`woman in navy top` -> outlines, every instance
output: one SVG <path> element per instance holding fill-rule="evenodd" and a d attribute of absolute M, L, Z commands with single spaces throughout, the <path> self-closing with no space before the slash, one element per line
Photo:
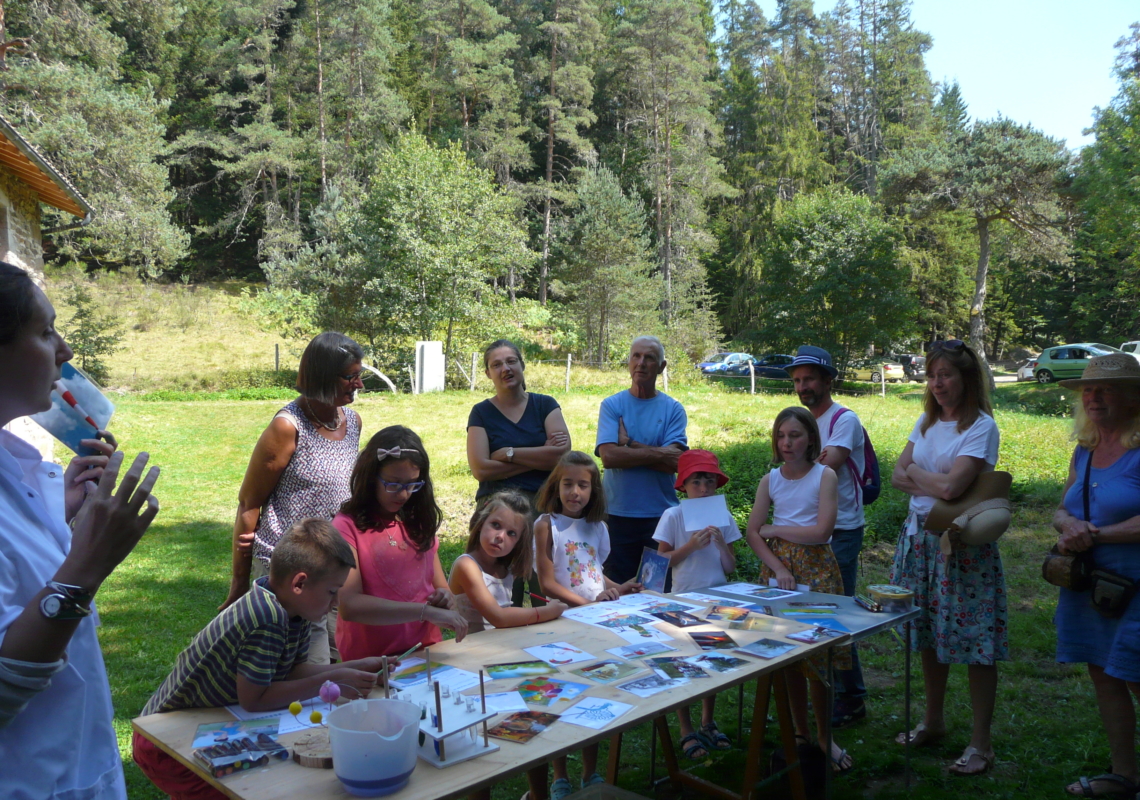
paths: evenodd
<path fill-rule="evenodd" d="M 1140 366 L 1127 354 L 1112 354 L 1091 359 L 1080 380 L 1061 381 L 1062 386 L 1082 392 L 1074 415 L 1077 443 L 1060 507 L 1054 514 L 1053 525 L 1059 532 L 1058 548 L 1065 553 L 1090 552 L 1097 567 L 1140 583 Z M 1140 594 L 1133 597 L 1120 618 L 1103 618 L 1090 603 L 1090 591 L 1076 592 L 1062 588 L 1055 617 L 1058 662 L 1087 663 L 1108 740 L 1112 766 L 1108 774 L 1081 778 L 1066 789 L 1073 796 L 1133 796 L 1140 788 L 1140 777 L 1134 745 L 1136 726 L 1134 695 L 1140 695 Z"/>
<path fill-rule="evenodd" d="M 517 346 L 508 340 L 497 340 L 484 351 L 485 372 L 497 390 L 494 396 L 475 405 L 469 416 L 467 432 L 467 455 L 472 474 L 480 482 L 475 500 L 480 501 L 497 491 L 509 488 L 521 491 L 533 501 L 534 496 L 561 456 L 570 449 L 570 436 L 559 405 L 552 397 L 525 391 L 525 363 Z"/>

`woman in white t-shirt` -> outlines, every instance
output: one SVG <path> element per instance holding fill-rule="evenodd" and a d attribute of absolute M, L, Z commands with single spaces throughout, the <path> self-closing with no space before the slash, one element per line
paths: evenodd
<path fill-rule="evenodd" d="M 981 775 L 994 764 L 990 732 L 997 690 L 997 661 L 1008 659 L 1008 613 L 1003 569 L 997 542 L 974 547 L 957 544 L 949 556 L 942 555 L 939 534 L 925 530 L 924 523 L 937 498 L 951 500 L 962 495 L 981 472 L 993 470 L 998 458 L 999 436 L 988 394 L 988 380 L 976 354 L 960 340 L 937 342 L 927 356 L 925 409 L 892 473 L 891 485 L 911 495 L 908 517 L 899 538 L 891 575 L 892 583 L 914 590 L 916 606 L 924 613 L 914 622 L 912 647 L 921 654 L 926 696 L 925 719 L 909 734 L 912 745 L 930 744 L 945 736 L 944 698 L 951 664 L 967 664 L 974 725 L 970 744 L 949 770 L 958 775 Z M 895 740 L 904 745 L 908 734 L 903 732 Z"/>

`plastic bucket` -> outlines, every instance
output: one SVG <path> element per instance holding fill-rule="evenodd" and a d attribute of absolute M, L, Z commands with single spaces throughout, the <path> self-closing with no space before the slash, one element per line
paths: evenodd
<path fill-rule="evenodd" d="M 395 793 L 406 785 L 416 764 L 419 726 L 421 711 L 420 707 L 404 701 L 385 699 L 369 699 L 351 702 L 334 709 L 327 717 L 335 773 L 348 793 L 365 798 Z"/>

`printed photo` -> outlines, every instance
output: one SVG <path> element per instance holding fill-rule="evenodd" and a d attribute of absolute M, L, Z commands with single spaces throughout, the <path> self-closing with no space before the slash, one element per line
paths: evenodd
<path fill-rule="evenodd" d="M 513 678 L 528 678 L 557 673 L 557 669 L 541 660 L 533 660 L 535 661 L 517 662 L 488 665 L 485 668 L 490 680 Z"/>
<path fill-rule="evenodd" d="M 650 548 L 645 546 L 637 574 L 637 581 L 645 590 L 657 592 L 664 592 L 666 577 L 669 566 L 669 558 Z"/>
<path fill-rule="evenodd" d="M 550 706 L 559 701 L 567 701 L 576 697 L 588 688 L 588 684 L 575 683 L 543 677 L 523 681 L 516 687 L 517 691 L 528 705 Z"/>
<path fill-rule="evenodd" d="M 726 633 L 717 631 L 715 632 L 689 632 L 689 636 L 693 639 L 694 643 L 702 650 L 723 650 L 737 648 L 737 643 Z"/>
<path fill-rule="evenodd" d="M 660 642 L 646 642 L 644 643 L 635 643 L 616 648 L 608 649 L 607 652 L 624 659 L 639 659 L 672 651 L 676 651 L 677 648 Z"/>
<path fill-rule="evenodd" d="M 736 606 L 714 605 L 709 610 L 706 619 L 710 621 L 733 621 L 746 618 L 750 610 Z"/>
<path fill-rule="evenodd" d="M 631 693 L 639 697 L 646 698 L 663 691 L 683 685 L 688 683 L 687 679 L 674 679 L 664 678 L 654 673 L 647 676 L 617 686 L 617 688 Z"/>
<path fill-rule="evenodd" d="M 570 670 L 571 673 L 597 682 L 606 684 L 618 681 L 637 673 L 643 668 L 639 665 L 615 659 L 607 659 L 588 666 Z"/>
<path fill-rule="evenodd" d="M 512 713 L 487 730 L 489 737 L 520 743 L 526 743 L 545 730 L 559 718 L 557 714 L 532 711 Z"/>
<path fill-rule="evenodd" d="M 732 621 L 728 622 L 727 627 L 732 630 L 742 630 L 768 632 L 772 632 L 777 630 L 781 627 L 781 623 L 778 619 L 767 616 L 753 616 L 746 619 Z"/>
<path fill-rule="evenodd" d="M 594 656 L 566 642 L 556 642 L 525 648 L 525 652 L 554 666 L 558 666 L 592 660 Z"/>
<path fill-rule="evenodd" d="M 664 622 L 680 627 L 687 627 L 705 624 L 704 621 L 684 611 L 665 611 L 663 612 L 653 612 L 652 615 Z"/>
<path fill-rule="evenodd" d="M 736 670 L 749 664 L 747 660 L 730 655 L 713 652 L 687 658 L 689 662 L 716 672 L 728 672 Z"/>
<path fill-rule="evenodd" d="M 674 679 L 682 678 L 689 679 L 697 679 L 710 677 L 708 673 L 700 667 L 682 657 L 656 657 L 648 659 L 647 663 L 667 677 Z"/>
<path fill-rule="evenodd" d="M 795 649 L 797 645 L 790 644 L 770 639 L 764 638 L 745 646 L 737 648 L 737 651 L 749 655 L 765 659 L 771 659 Z"/>

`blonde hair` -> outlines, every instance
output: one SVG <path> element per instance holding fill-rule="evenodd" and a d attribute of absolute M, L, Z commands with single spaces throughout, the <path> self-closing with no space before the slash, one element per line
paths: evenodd
<path fill-rule="evenodd" d="M 957 424 L 958 433 L 966 431 L 976 422 L 982 412 L 992 416 L 993 412 L 989 394 L 988 376 L 983 372 L 978 356 L 964 343 L 960 348 L 954 349 L 939 348 L 928 352 L 926 358 L 926 373 L 928 377 L 924 398 L 924 419 L 920 429 L 920 435 L 925 436 L 926 431 L 941 418 L 941 407 L 930 388 L 929 377 L 939 359 L 945 360 L 960 373 L 963 387 L 961 410 Z"/>
<path fill-rule="evenodd" d="M 1074 427 L 1072 437 L 1083 447 L 1089 450 L 1095 449 L 1100 443 L 1100 434 L 1098 428 L 1089 419 L 1084 410 L 1080 395 L 1078 395 L 1074 405 Z M 1124 391 L 1128 392 L 1133 405 L 1133 414 L 1120 431 L 1120 442 L 1127 449 L 1134 449 L 1140 446 L 1140 389 L 1124 387 Z"/>
<path fill-rule="evenodd" d="M 499 562 L 512 574 L 520 578 L 528 578 L 533 570 L 533 537 L 532 508 L 529 500 L 520 493 L 510 489 L 492 494 L 483 505 L 474 512 L 469 524 L 469 537 L 465 552 L 471 553 L 479 549 L 482 528 L 495 509 L 504 508 L 520 516 L 524 522 L 514 547 L 509 554 L 500 558 Z"/>
<path fill-rule="evenodd" d="M 591 474 L 591 496 L 583 511 L 583 518 L 588 522 L 598 522 L 607 518 L 607 508 L 600 473 L 594 460 L 586 453 L 570 450 L 563 455 L 536 494 L 535 507 L 540 513 L 563 513 L 559 487 L 563 475 L 568 467 L 575 466 L 585 467 Z"/>

